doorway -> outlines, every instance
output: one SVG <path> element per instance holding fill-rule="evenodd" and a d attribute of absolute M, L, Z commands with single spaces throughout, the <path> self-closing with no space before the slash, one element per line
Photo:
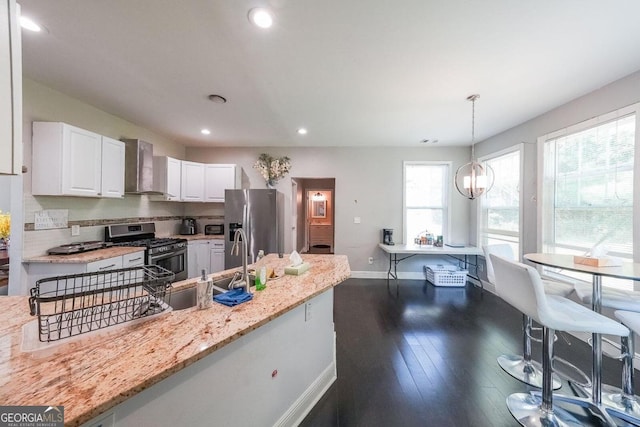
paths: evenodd
<path fill-rule="evenodd" d="M 293 248 L 300 253 L 320 253 L 331 254 L 335 252 L 335 178 L 292 178 L 292 200 L 295 201 L 292 214 L 293 218 Z"/>

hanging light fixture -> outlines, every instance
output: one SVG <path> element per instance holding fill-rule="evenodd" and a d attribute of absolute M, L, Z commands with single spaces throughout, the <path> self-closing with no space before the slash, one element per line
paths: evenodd
<path fill-rule="evenodd" d="M 475 160 L 474 146 L 475 144 L 475 101 L 480 97 L 477 93 L 467 97 L 467 100 L 472 102 L 472 128 L 471 151 L 471 161 L 458 168 L 455 175 L 455 185 L 458 192 L 468 199 L 472 200 L 489 191 L 492 187 L 494 183 L 494 173 L 492 169 L 488 164 L 484 166 Z"/>
<path fill-rule="evenodd" d="M 320 201 L 325 200 L 325 197 L 323 193 L 319 192 L 317 192 L 312 196 L 312 200 L 316 201 Z"/>

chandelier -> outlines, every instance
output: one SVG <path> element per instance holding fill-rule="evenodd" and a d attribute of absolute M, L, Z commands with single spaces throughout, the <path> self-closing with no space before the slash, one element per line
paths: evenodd
<path fill-rule="evenodd" d="M 474 149 L 475 141 L 475 101 L 480 97 L 477 93 L 467 97 L 467 100 L 472 102 L 472 127 L 471 150 L 471 161 L 458 168 L 455 175 L 455 185 L 458 192 L 468 199 L 472 200 L 489 191 L 492 187 L 494 183 L 494 173 L 492 169 L 488 164 L 484 166 L 476 161 Z"/>

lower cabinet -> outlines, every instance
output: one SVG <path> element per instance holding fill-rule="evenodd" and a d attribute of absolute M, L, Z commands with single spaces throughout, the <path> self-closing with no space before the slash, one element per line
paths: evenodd
<path fill-rule="evenodd" d="M 305 417 L 337 377 L 335 358 L 335 338 L 333 318 L 333 288 L 321 294 L 260 326 L 183 369 L 176 370 L 172 375 L 149 387 L 140 387 L 142 391 L 86 423 L 82 427 L 116 426 L 121 427 L 137 427 L 155 424 L 149 420 L 160 420 L 154 425 L 179 426 L 221 426 L 234 427 L 257 426 L 295 426 Z M 134 363 L 144 363 L 144 355 L 140 355 L 140 360 Z M 313 316 L 309 315 L 312 306 Z"/>
<path fill-rule="evenodd" d="M 224 270 L 224 240 L 220 239 L 212 239 L 210 240 L 192 240 L 188 242 L 187 257 L 188 278 L 200 277 L 203 268 L 207 274 L 218 272 Z"/>
<path fill-rule="evenodd" d="M 86 273 L 103 272 L 115 269 L 140 266 L 144 264 L 144 251 L 140 251 L 129 254 L 87 263 L 28 263 L 27 271 L 29 288 L 35 287 L 37 281 L 43 279 L 54 277 Z M 49 286 L 55 286 L 53 282 Z"/>

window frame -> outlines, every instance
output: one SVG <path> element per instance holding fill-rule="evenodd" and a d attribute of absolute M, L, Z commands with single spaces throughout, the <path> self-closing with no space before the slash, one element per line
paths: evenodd
<path fill-rule="evenodd" d="M 407 231 L 407 221 L 406 178 L 407 165 L 441 166 L 445 166 L 447 169 L 444 174 L 443 187 L 443 219 L 444 223 L 442 227 L 445 240 L 450 237 L 451 211 L 449 207 L 451 199 L 452 181 L 452 161 L 403 161 L 402 180 L 402 196 L 403 216 L 402 235 L 404 240 L 408 240 Z M 405 241 L 404 244 L 413 244 L 413 241 Z"/>
<path fill-rule="evenodd" d="M 478 162 L 484 166 L 487 161 L 493 160 L 513 153 L 518 152 L 519 156 L 519 170 L 518 187 L 519 185 L 518 209 L 519 221 L 517 234 L 512 232 L 495 233 L 495 234 L 507 236 L 516 239 L 519 250 L 519 259 L 522 254 L 523 248 L 522 239 L 524 227 L 524 217 L 523 213 L 524 197 L 523 185 L 524 179 L 524 143 L 519 143 L 514 145 L 478 158 Z M 483 239 L 483 222 L 482 222 L 486 192 L 480 198 L 476 215 L 477 232 L 476 240 L 481 247 L 487 244 Z M 511 243 L 509 240 L 504 243 Z"/>
<path fill-rule="evenodd" d="M 624 116 L 635 114 L 634 154 L 633 173 L 633 191 L 632 214 L 633 218 L 640 218 L 640 103 L 635 103 L 600 115 L 543 135 L 537 138 L 537 178 L 536 189 L 537 199 L 536 220 L 537 234 L 536 248 L 539 253 L 543 250 L 544 242 L 545 225 L 544 221 L 545 215 L 544 210 L 545 206 L 544 179 L 545 160 L 544 155 L 545 145 L 547 141 L 590 129 L 624 117 Z M 632 232 L 632 262 L 640 262 L 640 223 L 634 220 Z M 557 279 L 573 282 L 582 280 L 560 273 L 557 269 L 543 268 L 543 273 Z M 634 282 L 632 286 L 635 290 L 640 290 L 640 284 Z"/>

